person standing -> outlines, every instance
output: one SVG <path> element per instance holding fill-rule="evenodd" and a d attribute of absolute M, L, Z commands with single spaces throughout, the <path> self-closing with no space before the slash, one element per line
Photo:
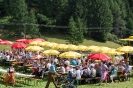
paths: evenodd
<path fill-rule="evenodd" d="M 105 81 L 106 81 L 107 84 L 107 80 L 108 70 L 107 72 L 108 68 L 105 61 L 102 62 L 104 63 L 100 63 L 102 71 L 101 78 L 101 82 L 99 84 L 100 86 L 102 82 Z"/>
<path fill-rule="evenodd" d="M 48 74 L 48 80 L 46 85 L 45 88 L 49 88 L 49 85 L 51 81 L 53 82 L 56 88 L 61 88 L 59 87 L 58 87 L 55 81 L 54 76 L 54 75 L 58 75 L 58 76 L 60 75 L 56 72 L 55 67 L 55 65 L 53 63 L 50 67 Z"/>
<path fill-rule="evenodd" d="M 15 82 L 15 78 L 14 74 L 15 70 L 12 65 L 7 69 L 7 75 L 4 80 L 4 81 L 6 84 L 7 87 L 8 83 L 12 83 L 14 87 Z"/>

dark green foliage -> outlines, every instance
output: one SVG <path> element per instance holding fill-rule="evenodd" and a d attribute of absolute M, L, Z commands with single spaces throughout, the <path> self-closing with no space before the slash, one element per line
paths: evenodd
<path fill-rule="evenodd" d="M 76 44 L 76 45 L 83 42 L 84 39 L 82 26 L 82 22 L 80 18 L 78 18 L 77 17 L 76 22 L 73 18 L 72 16 L 69 21 L 69 25 L 70 29 L 69 29 L 67 37 L 69 42 L 72 44 Z"/>
<path fill-rule="evenodd" d="M 27 32 L 26 30 L 27 35 L 36 36 L 40 35 L 40 31 L 43 35 L 43 32 L 48 32 L 52 34 L 55 33 L 68 34 L 72 38 L 68 38 L 71 43 L 76 44 L 83 42 L 85 36 L 86 37 L 90 37 L 96 40 L 105 42 L 111 39 L 110 36 L 106 36 L 110 33 L 115 35 L 119 38 L 122 38 L 127 37 L 131 35 L 133 35 L 133 0 L 0 0 L 0 22 L 6 23 L 10 22 L 11 24 L 13 23 L 14 25 L 8 25 L 7 29 L 14 32 L 19 34 L 23 34 L 24 30 L 24 26 L 26 22 L 26 26 Z M 53 26 L 48 26 L 51 25 Z"/>
<path fill-rule="evenodd" d="M 89 5 L 89 7 L 94 7 L 89 10 L 89 11 L 91 18 L 87 19 L 92 21 L 88 21 L 88 24 L 90 24 L 90 26 L 95 27 L 99 27 L 99 28 L 95 30 L 97 31 L 93 31 L 91 34 L 92 38 L 97 39 L 95 40 L 103 41 L 103 42 L 107 41 L 107 36 L 106 38 L 107 33 L 111 31 L 112 23 L 113 21 L 112 16 L 113 18 L 111 11 L 109 7 L 109 2 L 107 1 L 101 0 L 97 1 L 99 0 L 91 0 L 95 2 L 91 2 L 93 3 Z"/>

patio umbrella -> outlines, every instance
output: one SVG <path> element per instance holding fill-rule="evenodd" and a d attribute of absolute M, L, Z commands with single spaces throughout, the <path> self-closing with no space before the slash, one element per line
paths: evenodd
<path fill-rule="evenodd" d="M 1 42 L 4 40 L 0 39 L 0 43 Z"/>
<path fill-rule="evenodd" d="M 78 50 L 78 47 L 76 45 L 68 44 L 68 50 Z"/>
<path fill-rule="evenodd" d="M 23 42 L 27 44 L 28 44 L 33 41 L 32 39 L 28 39 Z"/>
<path fill-rule="evenodd" d="M 40 59 L 45 57 L 41 55 L 40 55 L 36 55 L 32 58 L 36 59 Z"/>
<path fill-rule="evenodd" d="M 34 38 L 33 41 L 38 41 L 45 42 L 45 40 L 41 38 Z"/>
<path fill-rule="evenodd" d="M 59 51 L 50 49 L 51 50 L 47 50 L 42 53 L 45 55 L 59 55 L 61 53 Z"/>
<path fill-rule="evenodd" d="M 102 46 L 100 47 L 94 48 L 89 51 L 96 52 L 100 52 L 109 50 L 111 48 Z"/>
<path fill-rule="evenodd" d="M 52 48 L 52 49 L 59 50 L 67 50 L 68 46 L 65 44 L 56 44 L 58 45 L 54 45 Z"/>
<path fill-rule="evenodd" d="M 111 48 L 111 49 L 103 51 L 102 52 L 102 53 L 110 55 L 119 55 L 124 54 L 124 53 L 116 51 L 116 49 Z"/>
<path fill-rule="evenodd" d="M 19 39 L 15 40 L 15 42 L 23 42 L 23 43 L 28 39 Z"/>
<path fill-rule="evenodd" d="M 13 42 L 6 40 L 4 40 L 0 42 L 0 44 L 8 45 L 12 45 L 13 43 Z"/>
<path fill-rule="evenodd" d="M 120 39 L 120 40 L 124 41 L 128 41 L 130 47 L 130 41 L 133 41 L 133 39 L 129 37 L 130 38 Z"/>
<path fill-rule="evenodd" d="M 42 42 L 40 41 L 33 41 L 28 44 L 33 45 L 38 45 L 38 43 Z"/>
<path fill-rule="evenodd" d="M 83 51 L 88 51 L 88 50 L 87 46 L 81 45 L 76 46 L 78 47 L 78 50 Z"/>
<path fill-rule="evenodd" d="M 38 46 L 30 46 L 24 49 L 27 51 L 40 51 L 44 50 L 42 47 Z"/>
<path fill-rule="evenodd" d="M 52 42 L 48 42 L 44 45 L 47 47 L 52 47 L 58 45 L 57 43 Z"/>
<path fill-rule="evenodd" d="M 117 51 L 126 53 L 126 61 L 128 61 L 128 53 L 129 53 L 133 52 L 133 47 L 131 46 L 124 46 L 120 47 L 116 49 Z"/>
<path fill-rule="evenodd" d="M 116 50 L 120 52 L 128 53 L 133 52 L 133 47 L 131 46 L 123 46 L 116 49 Z"/>
<path fill-rule="evenodd" d="M 22 48 L 26 48 L 27 46 L 23 43 L 16 43 L 12 45 L 11 48 L 16 48 L 17 49 Z"/>
<path fill-rule="evenodd" d="M 102 61 L 106 60 L 110 60 L 112 59 L 108 56 L 104 54 L 100 53 L 95 53 L 93 54 L 92 54 L 87 57 L 88 59 L 97 60 L 102 60 Z"/>
<path fill-rule="evenodd" d="M 92 45 L 93 46 L 88 46 L 87 49 L 91 51 L 92 50 L 93 50 L 99 47 L 100 46 L 96 46 Z"/>
<path fill-rule="evenodd" d="M 81 54 L 73 51 L 67 51 L 69 52 L 65 52 L 59 55 L 60 58 L 69 58 L 70 59 L 77 58 L 81 57 Z"/>

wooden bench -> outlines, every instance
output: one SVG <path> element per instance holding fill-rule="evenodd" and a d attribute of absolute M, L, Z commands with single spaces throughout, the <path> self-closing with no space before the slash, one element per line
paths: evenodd
<path fill-rule="evenodd" d="M 90 82 L 90 84 L 92 80 L 96 80 L 97 83 L 99 81 L 101 77 L 95 77 L 93 78 L 82 78 L 78 79 L 80 85 L 81 83 L 81 81 L 85 80 L 86 82 Z"/>

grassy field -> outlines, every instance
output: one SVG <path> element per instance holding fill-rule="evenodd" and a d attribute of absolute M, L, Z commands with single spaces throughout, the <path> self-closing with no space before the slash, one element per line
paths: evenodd
<path fill-rule="evenodd" d="M 101 46 L 106 46 L 112 48 L 117 48 L 121 46 L 121 45 L 115 43 L 110 41 L 105 42 L 107 43 L 99 42 L 89 39 L 84 39 L 84 42 L 79 45 L 84 45 L 88 46 L 92 45 Z M 68 42 L 65 37 L 65 35 L 61 35 L 55 34 L 51 35 L 45 34 L 45 38 L 49 41 L 52 42 L 61 43 L 68 44 Z"/>
<path fill-rule="evenodd" d="M 92 84 L 78 85 L 77 88 L 133 88 L 133 79 L 132 77 L 130 81 L 126 81 L 118 83 L 109 83 L 105 84 L 107 83 L 101 83 L 103 84 L 99 86 L 98 84 Z M 16 83 L 15 88 L 45 88 L 46 82 L 47 81 L 41 81 L 37 84 L 39 85 L 33 85 L 37 82 L 31 81 L 30 80 L 29 84 L 20 84 Z M 13 88 L 11 84 L 8 85 L 8 87 L 6 87 L 4 82 L 2 81 L 4 80 L 0 80 L 0 88 Z M 55 87 L 51 81 L 49 88 L 55 88 Z"/>

